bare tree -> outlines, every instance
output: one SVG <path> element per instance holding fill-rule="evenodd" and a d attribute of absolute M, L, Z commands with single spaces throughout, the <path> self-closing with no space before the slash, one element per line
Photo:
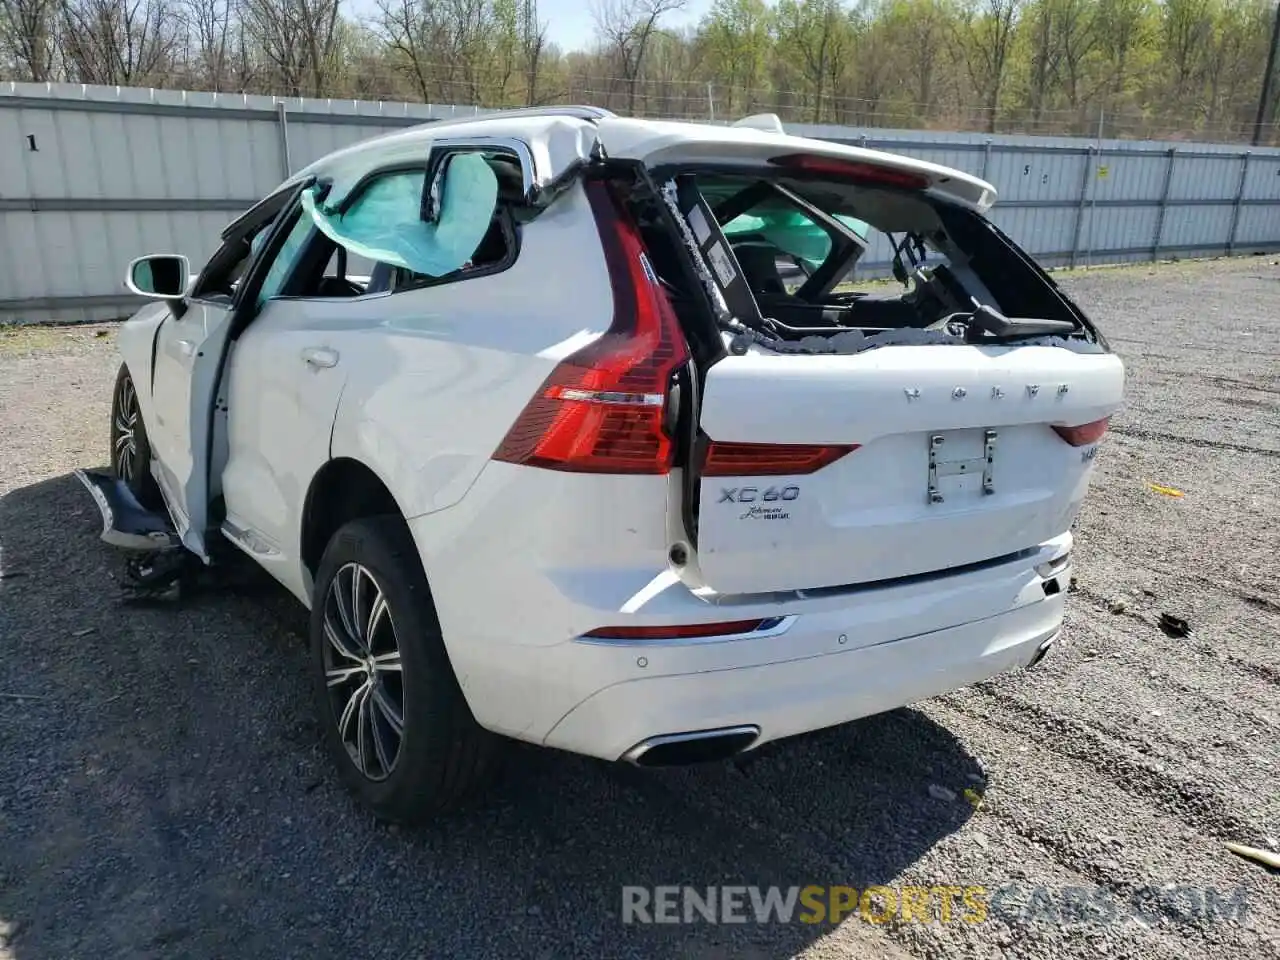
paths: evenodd
<path fill-rule="evenodd" d="M 113 85 L 135 85 L 162 84 L 172 78 L 175 51 L 180 47 L 175 17 L 166 0 L 62 0 L 62 48 L 69 74 L 79 82 Z"/>
<path fill-rule="evenodd" d="M 1204 70 L 1213 34 L 1212 8 L 1208 0 L 1166 0 L 1163 21 L 1165 68 L 1169 73 L 1171 105 L 1176 110 L 1185 105 L 1200 106 L 1199 95 L 1203 88 Z"/>
<path fill-rule="evenodd" d="M 248 33 L 277 72 L 283 92 L 293 95 L 323 96 L 326 91 L 328 81 L 333 70 L 340 0 L 244 0 L 242 14 Z"/>
<path fill-rule="evenodd" d="M 1098 24 L 1098 48 L 1104 68 L 1095 84 L 1094 95 L 1101 96 L 1103 107 L 1111 113 L 1120 105 L 1135 74 L 1135 66 L 1147 44 L 1151 42 L 1153 34 L 1148 25 L 1149 0 L 1097 0 L 1094 14 Z"/>
<path fill-rule="evenodd" d="M 1038 124 L 1048 103 L 1048 98 L 1057 85 L 1061 52 L 1058 41 L 1058 9 L 1054 0 L 1040 0 L 1028 12 L 1024 18 L 1023 24 L 1029 46 L 1029 72 L 1027 98 L 1032 124 Z"/>
<path fill-rule="evenodd" d="M 376 30 L 392 48 L 397 69 L 410 77 L 422 98 L 445 102 L 492 103 L 503 105 L 510 79 L 517 70 L 522 48 L 521 13 L 516 0 L 378 0 L 379 14 L 375 21 Z"/>
<path fill-rule="evenodd" d="M 25 73 L 24 79 L 42 83 L 52 79 L 55 50 L 55 34 L 59 0 L 0 0 L 0 54 L 6 52 Z"/>
<path fill-rule="evenodd" d="M 547 24 L 539 19 L 537 0 L 522 0 L 521 8 L 520 41 L 525 73 L 525 102 L 528 107 L 539 104 L 538 90 L 539 71 L 547 42 Z"/>
<path fill-rule="evenodd" d="M 970 78 L 981 99 L 984 110 L 986 132 L 995 133 L 1001 93 L 1006 80 L 1021 0 L 980 0 L 977 5 L 964 11 L 958 23 L 958 37 Z"/>
<path fill-rule="evenodd" d="M 944 64 L 944 56 L 948 43 L 947 16 L 937 0 L 928 0 L 918 12 L 912 8 L 907 27 L 909 40 L 905 60 L 912 65 L 913 82 L 913 93 L 920 110 L 929 110 L 934 106 L 935 84 Z"/>
<path fill-rule="evenodd" d="M 378 0 L 379 13 L 375 25 L 389 46 L 396 65 L 410 76 L 418 94 L 424 102 L 431 99 L 431 83 L 435 73 L 428 58 L 428 50 L 439 49 L 438 36 L 440 25 L 432 8 L 419 0 Z"/>
<path fill-rule="evenodd" d="M 188 51 L 196 77 L 208 90 L 221 91 L 237 86 L 234 81 L 233 59 L 236 52 L 233 46 L 238 38 L 237 0 L 183 0 L 185 22 L 189 30 Z"/>
<path fill-rule="evenodd" d="M 1058 11 L 1058 31 L 1066 99 L 1071 109 L 1079 111 L 1082 107 L 1082 86 L 1084 81 L 1085 65 L 1098 46 L 1098 21 L 1096 5 L 1089 0 L 1056 0 Z"/>
<path fill-rule="evenodd" d="M 853 20 L 838 0 L 783 0 L 777 7 L 779 44 L 787 57 L 796 64 L 807 88 L 813 95 L 810 122 L 823 123 L 826 99 L 835 87 L 846 65 L 854 39 Z"/>
<path fill-rule="evenodd" d="M 664 14 L 685 8 L 687 0 L 598 0 L 593 12 L 597 28 L 597 34 L 606 50 L 615 60 L 627 89 L 627 111 L 634 114 L 638 87 L 652 39 Z"/>

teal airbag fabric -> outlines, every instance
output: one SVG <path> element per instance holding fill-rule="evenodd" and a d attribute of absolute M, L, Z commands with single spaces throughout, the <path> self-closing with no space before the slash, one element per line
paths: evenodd
<path fill-rule="evenodd" d="M 816 267 L 830 255 L 831 239 L 820 226 L 798 211 L 772 209 L 740 215 L 724 227 L 724 232 L 731 237 L 746 234 L 759 235 L 785 253 L 806 261 Z M 835 215 L 864 241 L 868 227 L 864 222 L 842 215 Z"/>
<path fill-rule="evenodd" d="M 498 180 L 486 160 L 479 153 L 462 153 L 451 156 L 441 190 L 439 215 L 435 223 L 424 222 L 419 216 L 425 171 L 414 171 L 387 175 L 372 183 L 341 215 L 315 202 L 316 187 L 302 192 L 303 209 L 318 229 L 352 253 L 368 259 L 434 277 L 444 276 L 463 267 L 472 257 L 489 228 L 497 204 Z"/>

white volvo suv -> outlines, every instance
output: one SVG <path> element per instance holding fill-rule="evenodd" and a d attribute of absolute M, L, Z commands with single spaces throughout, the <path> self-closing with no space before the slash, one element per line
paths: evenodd
<path fill-rule="evenodd" d="M 1071 525 L 1085 495 L 1098 442 L 1122 399 L 1123 366 L 1085 315 L 1020 248 L 986 219 L 996 191 L 971 175 L 904 157 L 789 136 L 769 115 L 725 127 L 624 119 L 594 108 L 564 107 L 418 127 L 342 149 L 296 175 L 229 226 L 217 251 L 193 280 L 182 255 L 145 256 L 129 266 L 128 288 L 154 300 L 123 325 L 112 418 L 112 473 L 80 472 L 104 515 L 104 540 L 144 555 L 143 578 L 187 562 L 215 566 L 230 547 L 250 556 L 309 608 L 316 707 L 341 778 L 378 817 L 411 822 L 457 804 L 487 779 L 505 737 L 650 766 L 726 757 L 781 737 L 861 718 L 1039 661 L 1059 634 L 1071 564 Z"/>

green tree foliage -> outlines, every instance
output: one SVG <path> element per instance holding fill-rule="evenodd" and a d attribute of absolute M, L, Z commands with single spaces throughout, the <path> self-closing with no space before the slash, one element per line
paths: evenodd
<path fill-rule="evenodd" d="M 353 14 L 353 0 L 0 0 L 0 79 L 101 83 L 292 95 L 394 99 L 500 107 L 566 102 L 592 103 L 639 115 L 725 120 L 769 110 L 790 121 L 876 126 L 1084 135 L 1112 136 L 1234 140 L 1250 136 L 1267 53 L 1275 0 L 715 0 L 699 24 L 674 30 L 672 22 L 687 0 L 590 0 L 596 39 L 583 50 L 561 50 L 552 45 L 535 0 L 374 0 Z M 1278 143 L 1275 102 L 1269 106 L 1266 140 Z"/>

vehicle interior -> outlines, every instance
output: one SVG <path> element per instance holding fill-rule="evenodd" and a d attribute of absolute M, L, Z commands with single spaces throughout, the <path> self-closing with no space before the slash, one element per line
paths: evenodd
<path fill-rule="evenodd" d="M 865 333 L 906 328 L 930 329 L 955 314 L 971 311 L 974 297 L 998 307 L 989 291 L 951 264 L 955 251 L 930 203 L 909 195 L 842 184 L 790 179 L 763 179 L 718 175 L 697 175 L 696 186 L 733 253 L 762 318 L 783 336 L 853 328 Z M 889 252 L 890 263 L 866 263 L 872 247 Z"/>
<path fill-rule="evenodd" d="M 517 158 L 503 153 L 485 153 L 485 158 L 498 180 L 498 201 L 485 235 L 467 263 L 454 272 L 436 277 L 389 264 L 372 261 L 348 251 L 342 244 L 316 230 L 305 256 L 288 285 L 287 295 L 299 297 L 346 298 L 389 292 L 456 280 L 463 274 L 484 272 L 506 263 L 518 248 L 518 230 L 510 209 L 523 198 L 523 176 Z M 224 243 L 193 290 L 193 297 L 230 302 L 257 249 L 268 232 L 273 220 L 257 218 L 255 228 L 237 227 L 247 216 L 223 232 Z M 267 213 L 272 216 L 284 206 L 285 193 Z"/>
<path fill-rule="evenodd" d="M 674 171 L 678 208 L 733 319 L 784 342 L 857 330 L 868 337 L 899 331 L 926 331 L 950 337 L 1023 336 L 1076 333 L 1082 328 L 1076 313 L 1047 278 L 980 215 L 937 200 L 919 191 L 814 175 L 718 171 Z M 681 271 L 656 206 L 662 202 L 632 183 L 629 200 L 677 311 L 695 309 L 693 292 L 680 286 Z"/>

